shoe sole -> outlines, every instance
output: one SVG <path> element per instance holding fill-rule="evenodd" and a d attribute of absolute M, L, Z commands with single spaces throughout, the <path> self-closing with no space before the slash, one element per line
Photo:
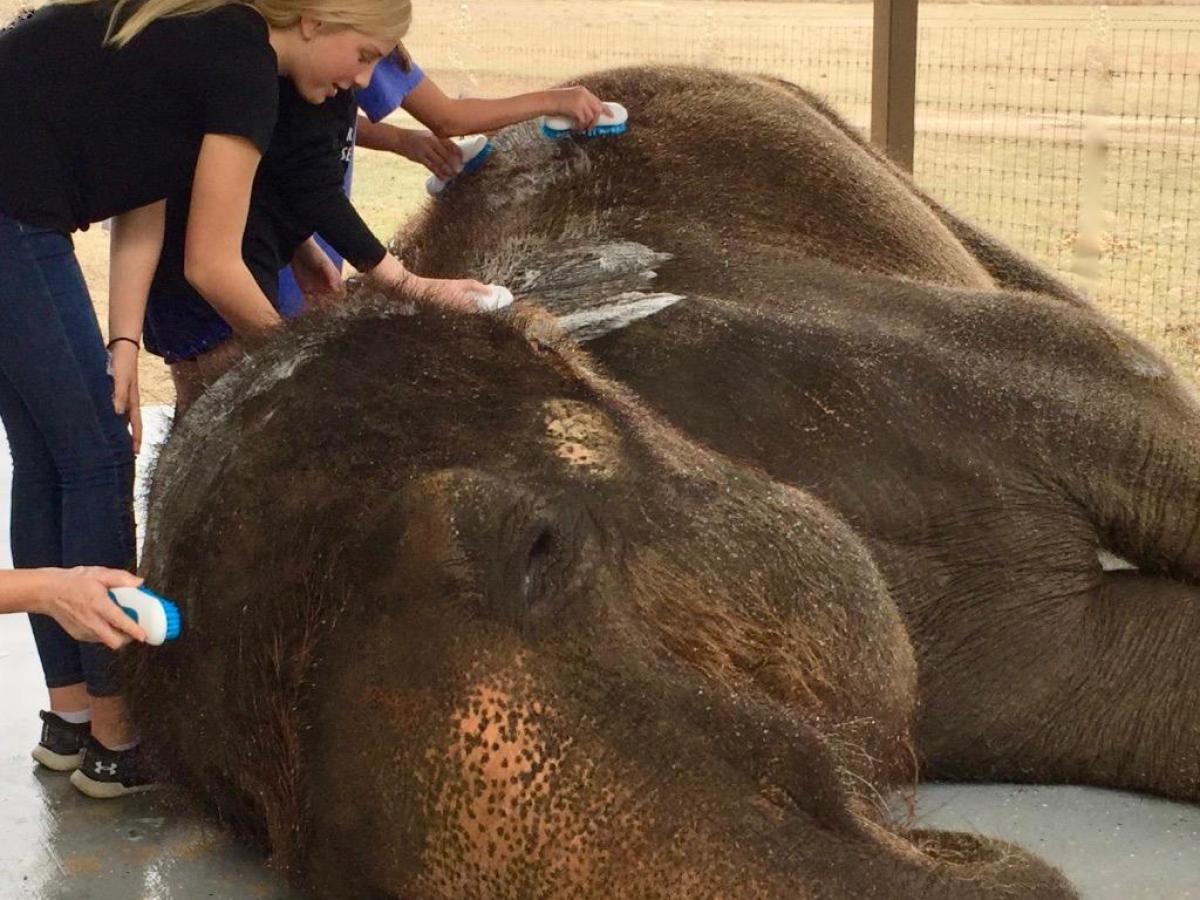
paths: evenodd
<path fill-rule="evenodd" d="M 31 756 L 42 767 L 58 772 L 66 772 L 76 770 L 82 759 L 82 752 L 66 755 L 57 753 L 40 744 L 33 749 Z"/>
<path fill-rule="evenodd" d="M 138 785 L 131 787 L 115 782 L 105 782 L 94 780 L 77 768 L 71 775 L 70 782 L 75 788 L 85 795 L 95 799 L 112 799 L 132 794 L 150 791 L 158 789 L 161 785 L 155 784 Z"/>

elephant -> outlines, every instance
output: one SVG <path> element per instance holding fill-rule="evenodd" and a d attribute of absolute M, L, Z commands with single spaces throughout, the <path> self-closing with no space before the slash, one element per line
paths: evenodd
<path fill-rule="evenodd" d="M 1197 666 L 1183 649 L 1196 630 L 1195 589 L 1196 396 L 1154 352 L 1119 330 L 1071 288 L 928 198 L 812 95 L 780 81 L 693 69 L 645 68 L 598 73 L 581 82 L 632 110 L 624 136 L 550 143 L 531 125 L 500 132 L 487 167 L 454 183 L 395 239 L 410 267 L 429 275 L 468 271 L 515 288 L 514 310 L 475 317 L 354 284 L 350 300 L 290 328 L 217 382 L 175 426 L 154 471 L 142 572 L 152 587 L 183 602 L 186 635 L 177 644 L 127 655 L 131 710 L 163 769 L 317 897 L 1072 897 L 1068 881 L 1032 854 L 993 838 L 912 828 L 888 801 L 924 775 L 1108 784 L 1195 798 Z M 1105 572 L 1098 551 L 1121 556 L 1137 569 Z"/>
<path fill-rule="evenodd" d="M 501 134 L 494 163 L 427 210 L 397 236 L 413 264 L 434 275 L 460 268 L 502 278 L 561 318 L 601 364 L 667 420 L 704 445 L 823 499 L 864 538 L 906 620 L 918 657 L 920 706 L 917 739 L 924 775 L 936 778 L 1080 783 L 1140 790 L 1192 801 L 1200 799 L 1200 618 L 1200 408 L 1195 387 L 1067 284 L 935 202 L 814 95 L 779 80 L 692 69 L 623 69 L 584 79 L 599 95 L 623 98 L 633 114 L 629 133 L 618 140 L 550 143 L 528 127 Z"/>
<path fill-rule="evenodd" d="M 602 374 L 550 317 L 533 307 L 496 316 L 474 315 L 368 294 L 289 329 L 217 382 L 176 424 L 155 465 L 143 568 L 148 584 L 181 602 L 185 632 L 179 641 L 135 654 L 127 661 L 131 708 L 156 763 L 244 840 L 256 842 L 297 884 L 319 898 L 729 897 L 1058 898 L 1075 896 L 1062 875 L 1026 851 L 987 837 L 906 827 L 886 802 L 915 781 L 916 662 L 903 620 L 865 544 L 839 516 L 812 495 L 703 448 L 647 410 L 632 391 Z"/>

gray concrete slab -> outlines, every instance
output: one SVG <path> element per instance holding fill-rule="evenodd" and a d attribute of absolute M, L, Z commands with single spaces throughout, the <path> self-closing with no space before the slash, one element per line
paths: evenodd
<path fill-rule="evenodd" d="M 145 794 L 114 801 L 91 801 L 70 786 L 67 775 L 40 770 L 29 755 L 41 727 L 36 713 L 45 701 L 41 672 L 25 616 L 0 616 L 0 674 L 4 687 L 0 708 L 0 899 L 33 898 L 49 900 L 166 900 L 202 898 L 280 900 L 297 897 L 257 858 L 207 823 L 171 812 L 170 797 Z"/>
<path fill-rule="evenodd" d="M 73 791 L 64 775 L 39 773 L 29 755 L 39 730 L 37 711 L 44 703 L 41 673 L 25 617 L 0 615 L 0 892 L 0 900 L 27 898 L 42 900 L 190 900 L 209 897 L 296 900 L 297 896 L 256 857 L 209 824 L 174 812 L 167 798 L 144 795 L 116 801 L 92 801 Z M 917 823 L 923 826 L 974 831 L 1003 837 L 1026 847 L 1062 868 L 1089 900 L 1200 900 L 1200 807 L 1127 793 L 1075 787 L 929 784 L 918 791 Z M 0 553 L 0 565 L 7 565 L 7 451 L 0 432 Z M 148 411 L 149 434 L 161 432 L 165 410 Z"/>
<path fill-rule="evenodd" d="M 924 827 L 976 832 L 1003 838 L 1027 848 L 1059 867 L 1088 900 L 1200 900 L 1200 807 L 1127 792 L 1069 786 L 923 784 L 918 793 L 918 823 Z"/>

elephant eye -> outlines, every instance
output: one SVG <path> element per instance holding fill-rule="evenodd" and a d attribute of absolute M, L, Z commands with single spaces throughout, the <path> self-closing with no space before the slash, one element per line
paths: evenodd
<path fill-rule="evenodd" d="M 548 582 L 558 544 L 557 536 L 549 525 L 542 525 L 536 532 L 529 546 L 522 582 L 522 593 L 527 608 L 535 607 L 541 601 L 547 599 Z"/>

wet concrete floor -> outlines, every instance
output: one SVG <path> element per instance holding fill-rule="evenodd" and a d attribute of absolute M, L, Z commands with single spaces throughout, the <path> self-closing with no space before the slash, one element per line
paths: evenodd
<path fill-rule="evenodd" d="M 40 669 L 25 617 L 1 616 L 0 625 L 0 900 L 193 900 L 197 898 L 292 900 L 301 896 L 286 886 L 260 859 L 205 822 L 176 812 L 169 794 L 143 795 L 112 801 L 89 800 L 72 789 L 65 775 L 39 771 L 29 756 L 40 729 L 37 712 L 45 702 Z M 1059 866 L 1089 900 L 1200 900 L 1200 807 L 1121 792 L 1072 787 L 923 784 L 918 795 L 918 823 L 924 826 L 981 832 L 1013 840 Z M 0 566 L 7 566 L 8 473 L 0 467 Z M 146 411 L 150 445 L 165 424 L 165 409 Z M 7 467 L 8 454 L 0 433 L 0 466 Z M 144 469 L 151 454 L 144 453 L 139 466 Z"/>

